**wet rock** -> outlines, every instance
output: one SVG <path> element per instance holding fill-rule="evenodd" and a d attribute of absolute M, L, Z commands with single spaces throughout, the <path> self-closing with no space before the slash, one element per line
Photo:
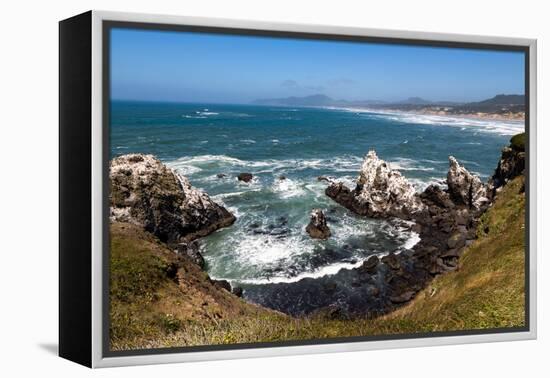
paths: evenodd
<path fill-rule="evenodd" d="M 223 207 L 217 204 L 205 193 L 193 187 L 186 178 L 167 167 L 152 155 L 133 154 L 116 157 L 111 161 L 109 170 L 110 192 L 110 221 L 128 222 L 142 226 L 145 230 L 155 235 L 162 241 L 171 244 L 182 242 L 187 242 L 206 235 L 220 228 L 231 225 L 235 220 L 234 216 Z"/>
<path fill-rule="evenodd" d="M 286 176 L 282 175 L 281 175 L 277 178 L 281 181 L 285 180 L 288 178 Z"/>
<path fill-rule="evenodd" d="M 460 165 L 454 157 L 450 156 L 449 159 L 449 170 L 447 176 L 448 193 L 454 202 L 468 206 L 470 208 L 478 210 L 483 208 L 489 203 L 487 187 L 482 183 L 478 176 L 471 174 L 467 169 Z"/>
<path fill-rule="evenodd" d="M 179 243 L 177 246 L 177 252 L 179 255 L 186 256 L 194 263 L 198 265 L 202 269 L 204 269 L 206 265 L 205 261 L 203 257 L 199 251 L 199 245 L 195 240 L 194 242 L 184 243 Z"/>
<path fill-rule="evenodd" d="M 321 239 L 328 239 L 331 234 L 330 230 L 327 225 L 326 219 L 324 213 L 319 209 L 315 209 L 311 212 L 310 223 L 306 226 L 306 231 L 312 238 Z"/>
<path fill-rule="evenodd" d="M 242 181 L 247 183 L 251 181 L 253 179 L 253 175 L 250 173 L 240 173 L 237 178 L 238 178 L 239 181 Z"/>
<path fill-rule="evenodd" d="M 319 181 L 324 181 L 330 183 L 333 181 L 332 179 L 326 176 L 318 176 L 317 179 Z"/>
<path fill-rule="evenodd" d="M 233 294 L 239 297 L 242 297 L 243 293 L 243 288 L 241 287 L 235 286 L 237 287 L 233 287 L 231 291 L 232 293 Z"/>
<path fill-rule="evenodd" d="M 220 173 L 215 176 L 218 178 L 225 178 L 226 176 L 226 174 Z"/>

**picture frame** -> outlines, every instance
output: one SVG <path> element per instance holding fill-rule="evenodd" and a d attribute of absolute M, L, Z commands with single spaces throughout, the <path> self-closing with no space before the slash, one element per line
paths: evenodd
<path fill-rule="evenodd" d="M 60 22 L 59 78 L 59 166 L 60 170 L 59 285 L 59 356 L 89 367 L 105 367 L 305 354 L 504 341 L 536 339 L 537 180 L 537 65 L 536 39 L 462 35 L 317 25 L 306 25 L 223 19 L 97 11 L 90 11 Z M 525 236 L 525 327 L 505 329 L 483 329 L 395 334 L 355 337 L 332 337 L 320 339 L 209 345 L 112 351 L 109 347 L 109 269 L 109 166 L 112 156 L 110 149 L 111 104 L 110 49 L 110 30 L 119 27 L 153 31 L 210 33 L 225 35 L 244 35 L 338 42 L 380 43 L 403 45 L 522 52 L 525 57 L 525 131 L 527 138 L 525 145 Z"/>

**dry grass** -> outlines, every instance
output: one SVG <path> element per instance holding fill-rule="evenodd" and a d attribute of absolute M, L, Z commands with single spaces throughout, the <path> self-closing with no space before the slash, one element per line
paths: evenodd
<path fill-rule="evenodd" d="M 524 288 L 525 226 L 525 199 L 520 190 L 523 184 L 523 176 L 505 186 L 491 209 L 482 217 L 478 231 L 479 239 L 466 250 L 460 260 L 458 271 L 438 276 L 408 304 L 392 313 L 376 319 L 330 320 L 319 318 L 293 318 L 249 304 L 227 293 L 219 296 L 219 290 L 213 290 L 202 272 L 190 268 L 180 276 L 180 285 L 168 279 L 159 279 L 157 275 L 169 258 L 161 244 L 150 237 L 145 244 L 142 236 L 130 235 L 115 229 L 111 250 L 111 262 L 116 269 L 111 274 L 112 289 L 111 331 L 112 349 L 155 348 L 181 346 L 285 341 L 360 336 L 515 327 L 525 326 Z M 213 304 L 205 309 L 197 304 L 205 298 Z M 140 279 L 127 277 L 126 271 L 136 273 Z M 122 277 L 126 277 L 131 285 L 117 283 Z M 160 256 L 163 262 L 159 263 L 154 257 L 149 260 L 146 256 Z M 139 267 L 132 266 L 137 260 Z"/>

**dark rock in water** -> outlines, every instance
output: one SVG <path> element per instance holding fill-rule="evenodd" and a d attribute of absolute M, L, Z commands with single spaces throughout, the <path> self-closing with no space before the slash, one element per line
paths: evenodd
<path fill-rule="evenodd" d="M 413 186 L 403 177 L 399 171 L 391 169 L 389 164 L 377 157 L 375 151 L 369 151 L 363 162 L 357 182 L 356 188 L 352 191 L 340 182 L 331 182 L 325 193 L 334 200 L 355 213 L 372 217 L 395 217 L 403 219 L 410 219 L 412 214 L 422 210 L 423 205 L 417 195 Z"/>
<path fill-rule="evenodd" d="M 247 183 L 251 181 L 253 179 L 253 175 L 250 173 L 240 173 L 237 178 L 238 178 L 239 181 L 242 181 Z"/>
<path fill-rule="evenodd" d="M 181 243 L 177 245 L 177 253 L 183 256 L 187 256 L 193 262 L 198 265 L 202 269 L 204 269 L 206 265 L 205 261 L 203 257 L 199 251 L 199 247 L 198 242 L 195 241 L 187 243 Z"/>
<path fill-rule="evenodd" d="M 223 207 L 217 204 L 205 193 L 191 186 L 188 180 L 167 167 L 152 155 L 133 154 L 116 157 L 111 161 L 109 170 L 110 190 L 110 221 L 128 222 L 140 225 L 147 231 L 157 236 L 161 241 L 173 244 L 180 242 L 187 242 L 209 234 L 217 229 L 231 225 L 235 221 L 235 217 Z"/>
<path fill-rule="evenodd" d="M 229 292 L 233 291 L 232 290 L 231 285 L 227 280 L 211 280 L 214 285 L 218 287 L 226 290 Z"/>
<path fill-rule="evenodd" d="M 285 177 L 287 176 L 282 175 L 281 175 L 277 178 L 281 181 L 288 179 Z"/>
<path fill-rule="evenodd" d="M 215 176 L 218 178 L 225 178 L 226 176 L 226 174 L 220 173 Z"/>
<path fill-rule="evenodd" d="M 488 205 L 489 201 L 487 188 L 478 177 L 470 173 L 467 169 L 460 165 L 454 157 L 450 156 L 449 159 L 449 169 L 447 177 L 447 182 L 449 195 L 456 203 L 465 205 L 470 208 L 478 210 Z"/>
<path fill-rule="evenodd" d="M 309 223 L 306 228 L 306 232 L 313 238 L 320 239 L 328 239 L 331 234 L 330 229 L 328 228 L 324 214 L 321 209 L 314 209 L 311 214 L 311 218 Z"/>
<path fill-rule="evenodd" d="M 334 182 L 333 181 L 331 178 L 324 176 L 318 176 L 317 179 L 319 181 L 324 181 L 330 183 Z"/>
<path fill-rule="evenodd" d="M 496 190 L 504 185 L 509 181 L 518 176 L 523 174 L 525 169 L 525 145 L 519 142 L 514 143 L 514 138 L 519 139 L 517 138 L 523 134 L 519 134 L 511 139 L 511 145 L 503 148 L 499 162 L 494 174 L 489 181 L 489 185 L 491 189 L 491 194 L 493 197 L 496 193 Z"/>
<path fill-rule="evenodd" d="M 249 226 L 250 229 L 256 229 L 260 227 L 260 224 L 255 222 L 256 223 L 251 223 Z"/>
<path fill-rule="evenodd" d="M 243 293 L 243 288 L 241 287 L 235 286 L 237 287 L 233 287 L 231 291 L 232 293 L 233 294 L 239 297 L 242 297 Z"/>
<path fill-rule="evenodd" d="M 415 294 L 415 292 L 413 291 L 408 291 L 406 292 L 395 296 L 391 296 L 389 300 L 393 303 L 399 304 L 402 303 L 407 302 L 413 298 Z"/>

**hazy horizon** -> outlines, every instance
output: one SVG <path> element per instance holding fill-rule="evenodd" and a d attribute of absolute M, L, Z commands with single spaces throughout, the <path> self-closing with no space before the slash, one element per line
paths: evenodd
<path fill-rule="evenodd" d="M 111 32 L 111 100 L 122 100 L 199 103 L 248 104 L 254 100 L 269 98 L 301 97 L 322 94 L 337 100 L 358 101 L 377 100 L 391 102 L 417 97 L 432 101 L 474 102 L 491 98 L 498 94 L 524 94 L 524 53 L 466 49 L 357 42 L 330 41 L 185 32 L 158 31 L 114 28 Z"/>

